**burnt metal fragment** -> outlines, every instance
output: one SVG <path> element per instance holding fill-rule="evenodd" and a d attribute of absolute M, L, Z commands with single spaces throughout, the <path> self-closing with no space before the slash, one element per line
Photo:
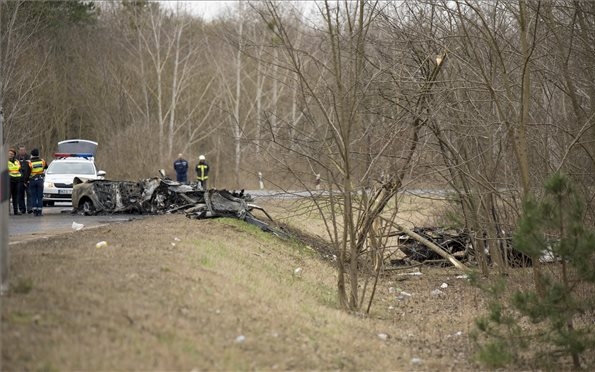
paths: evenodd
<path fill-rule="evenodd" d="M 255 217 L 251 212 L 255 210 L 261 210 L 271 222 L 273 220 L 264 209 L 254 204 L 252 196 L 242 190 L 238 192 L 234 191 L 212 189 L 204 191 L 197 185 L 185 185 L 162 176 L 136 182 L 128 181 L 92 180 L 75 179 L 72 196 L 73 213 L 88 215 L 124 213 L 153 214 L 185 213 L 187 217 L 196 219 L 220 217 L 229 217 L 238 218 L 255 225 L 266 231 L 272 232 L 280 236 L 285 236 L 282 230 L 276 229 Z"/>

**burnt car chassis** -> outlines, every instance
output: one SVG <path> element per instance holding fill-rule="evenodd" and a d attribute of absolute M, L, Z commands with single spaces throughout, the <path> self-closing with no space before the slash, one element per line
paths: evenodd
<path fill-rule="evenodd" d="M 442 265 L 448 264 L 443 255 L 438 254 L 436 249 L 432 249 L 428 244 L 433 244 L 446 253 L 463 262 L 477 263 L 476 250 L 473 244 L 472 232 L 461 228 L 425 227 L 416 227 L 411 230 L 401 231 L 395 234 L 399 242 L 398 250 L 404 254 L 404 258 L 391 259 L 390 263 L 394 266 L 412 266 L 420 263 Z M 508 238 L 499 241 L 497 251 L 503 255 L 503 259 L 512 267 L 526 267 L 532 265 L 532 258 L 513 248 L 511 234 L 507 234 Z M 484 251 L 488 264 L 492 264 L 491 252 L 485 247 Z M 547 262 L 548 257 L 544 256 L 539 261 Z"/>
<path fill-rule="evenodd" d="M 139 214 L 157 214 L 184 213 L 188 218 L 199 219 L 218 217 L 230 217 L 244 220 L 280 237 L 290 236 L 284 229 L 274 227 L 255 217 L 251 212 L 256 209 L 262 211 L 270 221 L 273 221 L 270 215 L 262 208 L 252 203 L 254 198 L 242 191 L 238 192 L 217 189 L 203 190 L 196 185 L 185 185 L 165 177 L 164 172 L 160 172 L 161 176 L 138 181 L 86 180 L 75 178 L 72 195 L 72 213 L 87 215 L 124 213 Z M 397 236 L 399 250 L 404 254 L 404 258 L 390 260 L 391 266 L 411 266 L 420 263 L 445 265 L 449 261 L 456 266 L 464 267 L 458 260 L 462 262 L 475 261 L 473 245 L 470 233 L 463 229 L 446 229 L 438 227 L 419 227 L 409 230 L 401 226 L 401 231 L 390 235 Z M 509 242 L 506 249 L 508 260 L 514 266 L 531 265 L 530 259 L 514 250 Z"/>
<path fill-rule="evenodd" d="M 87 180 L 75 178 L 73 183 L 72 202 L 72 213 L 86 215 L 125 213 L 138 214 L 153 214 L 184 213 L 189 218 L 200 219 L 218 217 L 231 217 L 238 218 L 255 225 L 266 231 L 273 232 L 279 235 L 285 235 L 280 231 L 276 230 L 252 215 L 252 210 L 261 210 L 271 222 L 271 216 L 262 208 L 252 203 L 253 199 L 249 194 L 245 194 L 243 190 L 239 192 L 213 189 L 203 190 L 196 185 L 186 185 L 169 179 L 163 176 L 137 181 Z"/>

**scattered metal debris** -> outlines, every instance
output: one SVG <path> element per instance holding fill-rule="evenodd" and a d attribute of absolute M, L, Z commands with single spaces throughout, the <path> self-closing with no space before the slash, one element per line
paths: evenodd
<path fill-rule="evenodd" d="M 472 235 L 468 230 L 462 229 L 435 227 L 417 227 L 411 230 L 411 231 L 439 247 L 445 252 L 451 255 L 461 262 L 476 262 L 476 250 L 473 244 L 474 242 Z M 406 256 L 403 258 L 390 260 L 391 265 L 397 266 L 427 264 L 434 264 L 443 265 L 448 264 L 446 260 L 434 250 L 429 247 L 418 239 L 413 239 L 411 232 L 403 231 L 396 234 L 399 242 L 399 250 Z M 507 264 L 513 267 L 527 267 L 532 265 L 531 258 L 519 251 L 513 248 L 512 240 L 509 233 L 506 239 L 501 239 L 498 241 L 499 249 Z M 490 252 L 486 248 L 485 252 L 487 260 L 491 262 Z M 540 260 L 545 263 L 543 256 Z"/>
<path fill-rule="evenodd" d="M 197 185 L 185 185 L 167 178 L 161 173 L 161 177 L 150 178 L 136 182 L 128 181 L 94 180 L 87 180 L 75 178 L 73 185 L 72 199 L 73 213 L 88 215 L 123 213 L 154 214 L 184 213 L 189 218 L 198 219 L 220 217 L 231 217 L 238 218 L 255 225 L 266 231 L 274 233 L 280 236 L 285 236 L 284 232 L 271 226 L 253 216 L 252 210 L 261 210 L 271 222 L 271 217 L 264 209 L 252 203 L 254 200 L 250 194 L 245 194 L 243 189 L 239 192 L 213 189 L 203 190 Z"/>
<path fill-rule="evenodd" d="M 438 227 L 415 227 L 412 231 L 442 248 L 444 251 L 460 260 L 464 261 L 468 259 L 468 252 L 471 245 L 471 239 L 468 233 L 461 229 L 446 229 Z M 391 264 L 396 266 L 417 264 L 421 262 L 430 263 L 434 262 L 439 263 L 444 263 L 443 257 L 406 233 L 402 232 L 397 235 L 399 243 L 399 249 L 405 256 L 405 258 L 391 260 Z"/>

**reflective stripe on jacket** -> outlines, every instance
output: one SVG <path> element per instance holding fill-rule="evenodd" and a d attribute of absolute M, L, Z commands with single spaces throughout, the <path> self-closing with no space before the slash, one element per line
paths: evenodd
<path fill-rule="evenodd" d="M 42 175 L 45 168 L 47 168 L 46 165 L 45 160 L 41 159 L 35 159 L 37 160 L 32 160 L 29 162 L 31 170 L 30 177 L 32 178 L 36 176 Z"/>
<path fill-rule="evenodd" d="M 20 169 L 21 171 L 21 166 L 19 161 L 15 159 L 14 161 L 8 160 L 8 169 L 11 180 L 16 180 L 21 178 L 21 174 Z"/>
<path fill-rule="evenodd" d="M 209 168 L 208 164 L 201 164 L 199 163 L 196 167 L 197 174 L 196 179 L 200 181 L 203 181 L 208 179 L 208 172 Z"/>

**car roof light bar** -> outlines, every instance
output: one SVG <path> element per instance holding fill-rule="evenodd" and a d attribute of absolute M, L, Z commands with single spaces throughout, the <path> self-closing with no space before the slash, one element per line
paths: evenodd
<path fill-rule="evenodd" d="M 93 154 L 91 153 L 54 153 L 54 157 L 57 158 L 77 157 L 84 158 L 86 159 L 93 158 Z"/>

